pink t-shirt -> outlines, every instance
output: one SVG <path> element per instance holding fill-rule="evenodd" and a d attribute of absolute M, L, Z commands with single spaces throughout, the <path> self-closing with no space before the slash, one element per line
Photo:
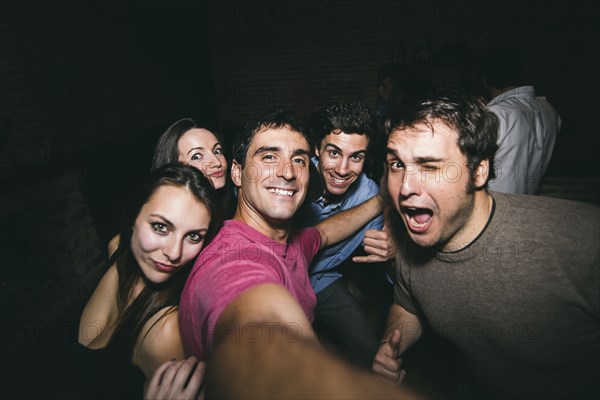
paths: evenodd
<path fill-rule="evenodd" d="M 243 222 L 235 220 L 228 220 L 212 242 L 201 253 L 193 267 L 182 294 L 179 307 L 179 323 L 186 356 L 194 355 L 200 359 L 205 359 L 211 350 L 213 341 L 213 332 L 221 312 L 244 291 L 261 284 L 273 283 L 282 285 L 295 297 L 311 322 L 313 321 L 316 298 L 308 276 L 308 266 L 319 249 L 321 241 L 319 232 L 314 228 L 308 228 L 291 232 L 287 243 L 280 243 L 269 238 Z"/>

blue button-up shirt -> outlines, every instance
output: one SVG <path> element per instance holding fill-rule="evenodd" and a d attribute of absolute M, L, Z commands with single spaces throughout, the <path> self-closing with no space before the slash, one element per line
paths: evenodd
<path fill-rule="evenodd" d="M 316 294 L 342 276 L 339 272 L 331 270 L 338 266 L 353 254 L 362 243 L 365 231 L 372 229 L 382 229 L 384 222 L 383 213 L 364 226 L 360 231 L 341 242 L 323 249 L 315 256 L 309 270 L 310 279 Z M 351 186 L 342 200 L 336 203 L 326 203 L 322 196 L 312 202 L 305 203 L 300 212 L 302 225 L 311 226 L 328 217 L 353 207 L 366 201 L 379 193 L 379 186 L 362 172 L 358 179 Z M 313 158 L 313 163 L 317 163 L 319 159 Z"/>

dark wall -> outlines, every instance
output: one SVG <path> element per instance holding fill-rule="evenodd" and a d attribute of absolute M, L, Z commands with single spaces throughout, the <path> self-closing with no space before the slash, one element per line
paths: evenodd
<path fill-rule="evenodd" d="M 82 308 L 105 267 L 107 241 L 116 233 L 120 206 L 131 188 L 149 168 L 153 146 L 160 135 L 175 119 L 190 116 L 209 125 L 216 123 L 215 101 L 201 90 L 213 81 L 203 15 L 197 3 L 129 1 L 65 2 L 43 1 L 2 1 L 0 5 L 1 141 L 0 157 L 2 197 L 0 219 L 2 260 L 0 270 L 1 307 L 0 346 L 2 350 L 1 381 L 2 398 L 78 398 L 82 396 L 73 377 L 71 349 L 77 338 L 78 319 Z"/>
<path fill-rule="evenodd" d="M 516 1 L 432 0 L 324 1 L 308 0 L 282 2 L 260 1 L 251 2 L 237 1 L 206 2 L 204 7 L 214 70 L 215 89 L 221 125 L 232 128 L 270 108 L 286 106 L 303 116 L 338 99 L 363 100 L 374 106 L 376 99 L 376 73 L 379 66 L 393 61 L 412 64 L 418 71 L 432 79 L 439 90 L 454 87 L 475 68 L 485 48 L 501 40 L 512 40 L 520 43 L 525 52 L 524 73 L 526 82 L 535 85 L 538 94 L 546 96 L 559 111 L 564 123 L 549 172 L 556 176 L 599 176 L 600 125 L 596 114 L 599 107 L 599 5 L 590 1 Z"/>
<path fill-rule="evenodd" d="M 375 73 L 380 66 L 391 61 L 412 63 L 434 79 L 440 88 L 455 86 L 488 44 L 504 39 L 520 40 L 527 52 L 526 76 L 557 108 L 564 120 L 549 173 L 556 176 L 599 177 L 599 96 L 599 8 L 595 1 L 509 1 L 497 2 L 424 0 L 330 1 L 14 1 L 0 1 L 0 157 L 2 197 L 1 211 L 2 289 L 2 397 L 76 397 L 61 369 L 67 343 L 72 340 L 79 308 L 92 287 L 106 243 L 116 232 L 118 209 L 130 188 L 148 168 L 153 147 L 160 134 L 175 120 L 189 115 L 209 126 L 218 126 L 227 139 L 247 119 L 272 108 L 286 106 L 303 116 L 337 99 L 364 100 L 375 106 Z"/>

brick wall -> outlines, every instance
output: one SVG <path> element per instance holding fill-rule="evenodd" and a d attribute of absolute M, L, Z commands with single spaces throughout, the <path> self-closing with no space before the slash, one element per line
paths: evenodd
<path fill-rule="evenodd" d="M 375 84 L 377 70 L 383 64 L 393 61 L 415 64 L 422 73 L 431 76 L 437 89 L 452 88 L 477 62 L 477 57 L 485 46 L 500 39 L 515 39 L 521 42 L 527 53 L 525 77 L 535 85 L 538 93 L 547 96 L 563 117 L 563 125 L 549 173 L 556 176 L 600 176 L 598 157 L 600 130 L 598 118 L 590 118 L 599 107 L 597 91 L 582 88 L 598 88 L 598 6 L 591 2 L 531 1 L 490 2 L 433 0 L 377 1 L 215 1 L 204 1 L 202 9 L 206 21 L 215 85 L 205 87 L 204 92 L 216 95 L 219 123 L 229 135 L 246 120 L 271 109 L 284 106 L 296 111 L 301 117 L 336 100 L 364 100 L 373 107 L 376 101 Z"/>

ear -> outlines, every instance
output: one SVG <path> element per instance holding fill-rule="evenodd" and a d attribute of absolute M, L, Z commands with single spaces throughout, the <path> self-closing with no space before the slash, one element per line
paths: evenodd
<path fill-rule="evenodd" d="M 235 160 L 232 161 L 231 172 L 231 178 L 233 182 L 236 187 L 241 187 L 242 168 L 240 164 Z"/>
<path fill-rule="evenodd" d="M 321 158 L 320 157 L 319 147 L 317 146 L 315 146 L 315 154 L 317 158 Z"/>
<path fill-rule="evenodd" d="M 473 183 L 475 188 L 479 188 L 483 187 L 488 180 L 489 174 L 489 167 L 490 167 L 488 159 L 484 159 L 479 163 L 474 172 L 473 179 Z"/>

